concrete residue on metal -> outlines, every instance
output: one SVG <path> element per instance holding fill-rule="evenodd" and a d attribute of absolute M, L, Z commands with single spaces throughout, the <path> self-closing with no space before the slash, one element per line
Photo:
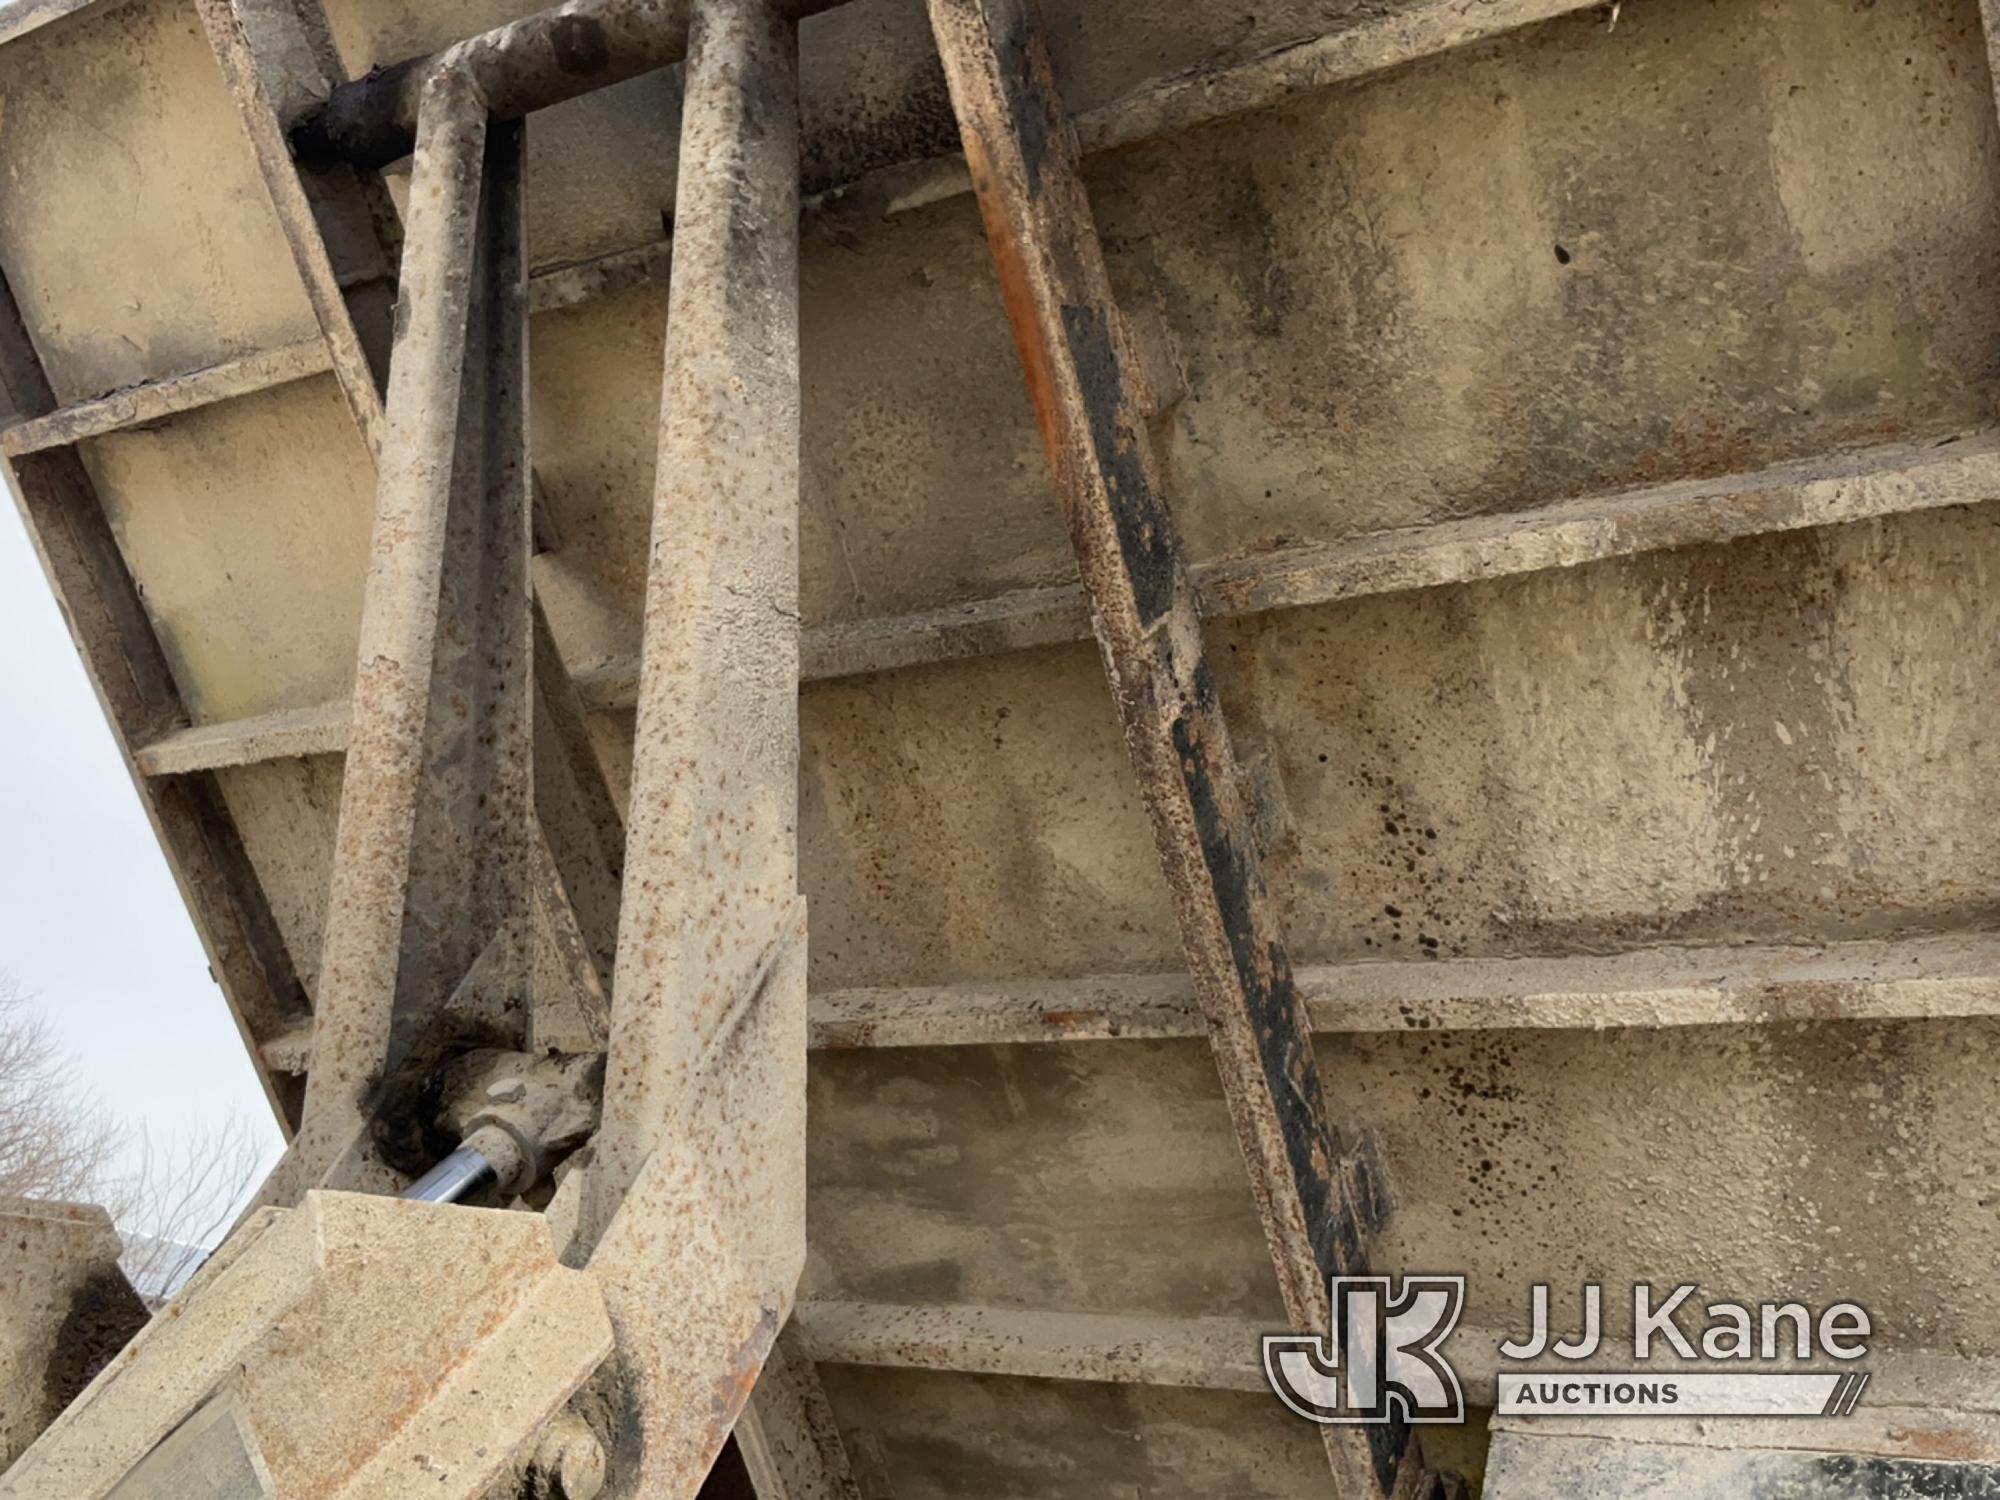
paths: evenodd
<path fill-rule="evenodd" d="M 690 42 L 638 698 L 603 1117 L 583 1191 L 577 1254 L 604 1286 L 620 1350 L 600 1385 L 618 1415 L 607 1437 L 612 1495 L 694 1495 L 735 1423 L 790 1307 L 805 1254 L 805 926 L 797 863 L 799 563 L 798 130 L 796 31 L 766 0 L 717 0 L 696 10 Z"/>
<path fill-rule="evenodd" d="M 535 1435 L 609 1350 L 611 1336 L 600 1296 L 588 1277 L 556 1264 L 546 1228 L 535 1216 L 315 1192 L 300 1207 L 255 1219 L 0 1480 L 0 1496 L 20 1500 L 58 1495 L 100 1500 L 167 1435 L 214 1402 L 230 1406 L 274 1500 L 396 1500 L 416 1492 L 473 1500 L 516 1459 L 535 1451 Z"/>
<path fill-rule="evenodd" d="M 2000 984 L 1994 605 L 2000 152 L 1984 16 L 1970 0 L 1636 0 L 1609 12 L 1555 1 L 1237 6 L 1058 0 L 1046 25 L 1116 303 L 1153 329 L 1144 366 L 1174 399 L 1135 402 L 1202 614 L 1198 639 L 1247 789 L 1239 788 L 1338 1128 L 1373 1131 L 1398 1194 L 1380 1261 L 1468 1271 L 1480 1327 L 1516 1321 L 1530 1283 L 1687 1276 L 1714 1296 L 1856 1298 L 1873 1311 L 1888 1354 L 1983 1371 L 2000 1346 L 1991 1268 Z M 769 1110 L 804 1095 L 807 1260 L 804 1290 L 872 1321 L 814 1369 L 863 1494 L 1323 1494 L 1321 1446 L 1257 1395 L 1112 1382 L 1109 1365 L 1002 1369 L 986 1313 L 1278 1326 L 1285 1315 L 1042 448 L 922 6 L 855 0 L 800 26 L 800 153 L 817 192 L 798 250 L 796 597 L 713 571 L 714 629 L 685 643 L 756 716 L 677 725 L 648 669 L 649 566 L 691 588 L 703 548 L 754 545 L 720 498 L 759 462 L 733 428 L 660 462 L 669 276 L 713 273 L 727 238 L 674 211 L 684 153 L 681 67 L 636 76 L 534 114 L 524 190 L 533 312 L 532 443 L 560 544 L 531 563 L 553 649 L 584 687 L 564 755 L 585 741 L 647 857 L 588 892 L 561 868 L 576 930 L 534 917 L 534 985 L 621 960 L 651 975 L 667 1042 L 631 1067 L 669 1085 L 633 1111 L 618 1186 L 713 1214 L 684 1244 L 628 1226 L 598 1242 L 612 1300 L 654 1316 L 654 1348 L 680 1347 L 678 1279 L 736 1301 L 678 1399 L 707 1443 L 784 1309 L 779 1247 L 754 1270 L 727 1252 L 762 1231 L 719 1135 L 802 1130 Z M 255 154 L 194 14 L 161 0 L 89 6 L 0 44 L 0 265 L 24 316 L 0 366 L 46 362 L 39 432 L 79 438 L 15 460 L 47 560 L 247 1029 L 295 1096 L 322 974 L 344 760 L 362 621 L 374 484 L 344 388 L 297 355 L 316 327 Z M 351 78 L 522 19 L 537 0 L 326 0 L 323 18 Z M 581 86 L 621 66 L 622 41 L 540 22 L 541 66 Z M 710 954 L 701 900 L 737 876 L 769 897 Z M 623 837 L 539 772 L 550 739 L 536 734 L 537 811 L 564 797 L 573 848 Z M 750 838 L 705 829 L 756 772 L 762 802 Z M 923 1369 L 863 1365 L 924 1314 Z M 791 620 L 800 615 L 796 765 L 784 762 Z M 605 1013 L 537 1011 L 581 1049 Z M 713 1035 L 769 1063 L 724 1083 Z M 780 945 L 802 891 L 812 908 L 810 953 Z M 738 983 L 781 951 L 757 1003 Z M 723 320 L 681 322 L 713 354 Z"/>
<path fill-rule="evenodd" d="M 1093 624 L 1168 888 L 1288 1314 L 1296 1327 L 1325 1325 L 1327 1277 L 1365 1273 L 1366 1251 L 1353 1206 L 1335 1169 L 1336 1146 L 1303 1004 L 1296 991 L 1279 914 L 1263 877 L 1260 851 L 1202 638 L 1198 612 L 1146 428 L 1145 399 L 1107 276 L 1079 165 L 1073 125 L 1060 102 L 1037 11 L 1027 0 L 933 0 L 931 12 L 998 278 L 1091 608 Z M 1409 1492 L 1415 1488 L 1398 1472 L 1414 1450 L 1401 1421 L 1325 1433 L 1337 1487 L 1344 1494 Z"/>
<path fill-rule="evenodd" d="M 148 1313 L 118 1267 L 121 1242 L 103 1208 L 14 1198 L 0 1200 L 0 1282 L 6 1315 L 0 1319 L 0 1471 L 13 1462 L 145 1324 Z"/>
<path fill-rule="evenodd" d="M 484 102 L 465 77 L 445 69 L 431 79 L 418 163 L 360 641 L 303 1136 L 279 1176 L 292 1190 L 313 1180 L 363 1122 L 363 1103 L 382 1078 L 414 1057 L 476 959 L 487 963 L 487 1010 L 473 1020 L 524 1036 L 532 806 L 524 298 L 519 193 L 520 127 L 487 124 Z"/>

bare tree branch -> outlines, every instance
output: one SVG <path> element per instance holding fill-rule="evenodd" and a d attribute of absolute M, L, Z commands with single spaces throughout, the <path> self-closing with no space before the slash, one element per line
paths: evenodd
<path fill-rule="evenodd" d="M 0 1195 L 100 1203 L 110 1214 L 126 1246 L 120 1262 L 135 1289 L 153 1307 L 170 1297 L 206 1259 L 259 1175 L 262 1154 L 256 1132 L 248 1121 L 233 1113 L 218 1126 L 159 1144 L 143 1126 L 136 1134 L 84 1086 L 69 1055 L 14 977 L 0 971 Z"/>
<path fill-rule="evenodd" d="M 160 1147 L 142 1130 L 137 1166 L 113 1188 L 117 1203 L 108 1205 L 126 1246 L 120 1263 L 133 1285 L 152 1306 L 168 1299 L 195 1273 L 233 1221 L 250 1189 L 261 1178 L 262 1152 L 255 1134 L 243 1116 L 232 1113 L 217 1127 L 177 1138 Z"/>
<path fill-rule="evenodd" d="M 113 1114 L 83 1086 L 76 1075 L 74 1059 L 65 1053 L 45 1021 L 33 1010 L 31 997 L 12 976 L 0 971 L 0 1195 L 83 1201 L 100 1189 L 128 1136 Z"/>

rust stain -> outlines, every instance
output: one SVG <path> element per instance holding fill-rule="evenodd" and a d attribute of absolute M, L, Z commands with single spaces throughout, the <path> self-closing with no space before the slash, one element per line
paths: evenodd
<path fill-rule="evenodd" d="M 1032 273 L 1007 211 L 1006 202 L 1011 197 L 998 182 L 980 136 L 968 128 L 965 134 L 965 151 L 1016 348 L 1046 454 L 1053 470 L 1059 475 L 1068 471 L 1070 461 L 1060 399 L 1055 384 L 1048 335 L 1038 316 L 1039 303 Z"/>
<path fill-rule="evenodd" d="M 740 1348 L 726 1371 L 714 1381 L 711 1398 L 711 1419 L 707 1430 L 711 1452 L 718 1449 L 734 1428 L 751 1395 L 774 1343 L 782 1320 L 777 1309 L 764 1308 L 750 1337 Z"/>
<path fill-rule="evenodd" d="M 1912 1456 L 1928 1459 L 1971 1462 L 1990 1461 L 1994 1458 L 1994 1445 L 1980 1433 L 1953 1429 L 1911 1429 L 1898 1427 L 1889 1429 L 1887 1437 Z"/>

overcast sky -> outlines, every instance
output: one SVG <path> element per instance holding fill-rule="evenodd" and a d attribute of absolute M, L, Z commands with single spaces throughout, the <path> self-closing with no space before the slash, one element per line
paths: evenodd
<path fill-rule="evenodd" d="M 206 959 L 10 495 L 0 507 L 0 833 L 0 967 L 33 994 L 95 1091 L 134 1126 L 143 1126 L 162 1147 L 191 1130 L 221 1126 L 233 1112 L 252 1124 L 274 1161 L 282 1142 Z"/>

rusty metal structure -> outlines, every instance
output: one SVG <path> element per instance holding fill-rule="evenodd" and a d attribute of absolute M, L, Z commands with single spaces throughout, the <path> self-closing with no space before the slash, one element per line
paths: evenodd
<path fill-rule="evenodd" d="M 152 1494 L 225 1427 L 242 1494 L 452 1494 L 1383 1497 L 1643 1492 L 1604 1453 L 1645 1449 L 1671 1493 L 1988 1494 L 2000 1478 L 2000 1155 L 1996 804 L 2000 172 L 1991 9 L 1962 0 L 1286 0 L 1264 8 L 948 0 L 21 0 L 0 9 L 0 436 L 29 528 L 290 1146 L 218 1263 L 127 1351 L 151 1384 L 108 1370 L 0 1483 L 0 1495 Z M 1475 1405 L 1492 1402 L 1495 1346 L 1536 1283 L 1698 1281 L 1708 1295 L 1864 1302 L 1877 1333 L 1869 1403 L 1800 1437 L 1683 1422 L 1609 1444 L 1585 1429 L 1307 1425 L 1265 1389 L 1257 1334 L 1328 1325 L 1331 1276 L 1448 1269 L 1471 1279 L 1460 1365 Z M 351 1443 L 280 1431 L 288 1392 L 356 1375 L 295 1351 L 344 1348 L 339 1297 L 372 1305 L 371 1256 L 415 1285 L 470 1280 L 483 1236 L 510 1269 L 476 1304 L 428 1303 L 396 1377 L 433 1393 L 388 1422 L 390 1378 L 353 1379 Z"/>

